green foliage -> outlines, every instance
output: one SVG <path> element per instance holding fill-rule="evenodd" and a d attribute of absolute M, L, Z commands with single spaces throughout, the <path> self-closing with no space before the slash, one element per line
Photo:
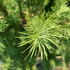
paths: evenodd
<path fill-rule="evenodd" d="M 70 34 L 70 8 L 65 4 L 67 4 L 67 0 L 4 0 L 0 0 L 0 69 L 3 70 L 28 70 L 26 69 L 35 70 L 31 68 L 34 66 L 32 65 L 36 65 L 37 62 L 35 60 L 37 55 L 40 55 L 41 59 L 43 59 L 43 61 L 42 63 L 44 68 L 43 70 L 49 70 L 57 66 L 57 63 L 62 61 L 57 61 L 56 56 L 57 55 L 62 55 L 62 58 L 65 58 L 65 61 L 67 65 L 70 57 L 69 55 L 70 49 L 69 50 L 70 44 L 70 38 L 69 40 Z M 23 20 L 24 18 L 27 19 L 27 23 L 27 24 L 24 25 L 22 22 L 22 18 Z M 45 6 L 47 6 L 48 10 L 49 11 L 45 11 Z M 30 62 L 28 64 L 28 60 L 31 58 L 32 58 Z M 25 14 L 24 11 L 28 12 L 28 14 Z M 23 46 L 22 47 L 18 47 L 18 45 L 19 43 L 19 46 Z M 5 18 L 1 18 L 2 15 Z M 27 61 L 24 61 L 24 59 L 27 59 Z M 45 61 L 44 59 L 49 59 Z M 46 69 L 46 64 L 48 68 Z M 55 59 L 51 59 L 54 58 L 55 55 Z M 31 18 L 29 19 L 28 20 L 27 18 Z M 27 17 L 25 18 L 25 15 Z M 51 2 L 53 1 L 53 3 Z M 16 38 L 17 37 L 19 38 Z"/>
<path fill-rule="evenodd" d="M 28 24 L 24 27 L 25 29 L 25 31 L 20 33 L 22 35 L 18 38 L 22 41 L 19 43 L 19 46 L 22 46 L 27 47 L 26 50 L 23 51 L 23 53 L 27 51 L 28 50 L 29 50 L 29 54 L 27 55 L 25 59 L 30 56 L 31 59 L 33 57 L 31 56 L 36 56 L 36 54 L 40 55 L 42 60 L 44 56 L 46 59 L 49 54 L 47 53 L 53 53 L 53 50 L 55 54 L 55 50 L 58 48 L 60 52 L 60 45 L 61 47 L 60 43 L 63 37 L 64 38 L 66 39 L 67 37 L 67 30 L 66 32 L 67 25 L 65 24 L 64 23 L 69 21 L 70 19 L 69 20 L 70 17 L 62 16 L 67 14 L 66 13 L 70 11 L 70 10 L 66 5 L 66 1 L 61 1 L 61 0 L 59 1 L 55 1 L 56 4 L 53 6 L 52 5 L 53 12 L 55 9 L 55 12 L 51 14 L 52 13 L 47 12 L 46 14 L 46 18 L 47 18 L 46 20 L 44 15 L 40 16 L 42 15 L 38 16 L 31 17 L 33 18 L 29 20 L 31 21 L 28 21 Z M 59 25 L 59 23 L 63 24 L 65 25 Z M 30 44 L 28 47 L 25 45 Z M 69 12 L 68 15 L 70 14 Z M 58 5 L 58 9 L 57 7 Z M 62 44 L 64 44 L 63 42 Z"/>
<path fill-rule="evenodd" d="M 4 31 L 4 30 L 7 26 L 5 18 L 4 21 L 2 18 L 0 21 L 0 32 Z"/>
<path fill-rule="evenodd" d="M 24 3 L 25 8 L 26 6 L 27 8 L 28 9 L 30 13 L 37 14 L 39 14 L 43 11 L 41 10 L 44 10 L 45 6 L 49 3 L 49 0 L 21 0 L 23 1 L 22 6 Z"/>
<path fill-rule="evenodd" d="M 42 16 L 43 17 L 39 16 L 41 17 L 37 16 L 33 17 L 28 23 L 25 27 L 25 31 L 20 33 L 22 34 L 20 38 L 19 36 L 19 38 L 21 41 L 19 46 L 23 46 L 27 44 L 30 44 L 28 48 L 24 51 L 22 52 L 28 51 L 26 50 L 30 49 L 29 53 L 26 58 L 31 55 L 31 59 L 32 57 L 32 56 L 39 53 L 42 59 L 44 58 L 42 57 L 46 57 L 47 59 L 48 53 L 52 53 L 52 50 L 55 52 L 56 49 L 61 47 L 60 46 L 60 44 L 59 46 L 60 40 L 58 39 L 65 38 L 66 38 L 66 35 L 64 29 L 61 25 L 57 24 L 58 23 L 59 23 L 57 19 L 54 19 L 54 15 L 51 15 L 48 19 L 44 20 L 46 19 Z M 25 47 L 27 47 L 26 45 Z"/>
<path fill-rule="evenodd" d="M 0 13 L 1 11 L 4 15 L 5 16 L 9 15 L 8 14 L 8 12 L 4 4 L 4 0 L 0 0 Z"/>

